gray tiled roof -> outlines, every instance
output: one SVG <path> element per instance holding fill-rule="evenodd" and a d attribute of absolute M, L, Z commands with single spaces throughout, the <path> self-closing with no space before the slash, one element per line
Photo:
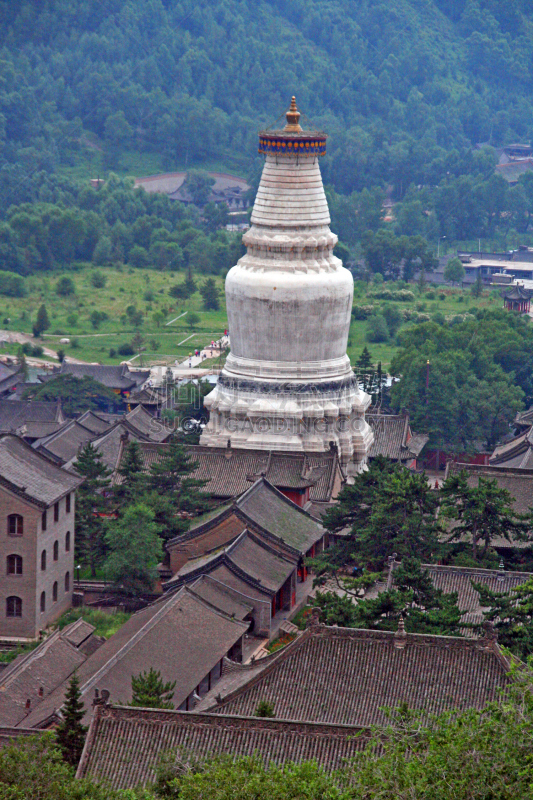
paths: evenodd
<path fill-rule="evenodd" d="M 250 520 L 282 540 L 299 552 L 305 553 L 318 541 L 323 537 L 325 531 L 320 522 L 283 495 L 264 478 L 258 481 L 236 501 L 236 507 Z"/>
<path fill-rule="evenodd" d="M 267 659 L 263 669 L 258 663 L 252 670 L 241 668 L 242 684 L 236 687 L 240 672 L 234 671 L 228 678 L 229 690 L 225 688 L 224 678 L 197 706 L 197 710 L 252 716 L 260 700 L 271 701 L 277 718 L 364 726 L 387 724 L 387 718 L 382 708 L 397 707 L 403 700 L 413 709 L 421 709 L 428 713 L 439 713 L 452 708 L 480 708 L 497 697 L 498 690 L 507 684 L 509 665 L 494 642 L 453 637 L 406 634 L 403 649 L 396 647 L 397 633 L 318 626 L 310 629 L 283 649 L 277 657 Z M 218 704 L 214 695 L 222 695 Z"/>
<path fill-rule="evenodd" d="M 319 521 L 287 498 L 264 478 L 260 478 L 240 497 L 231 504 L 224 504 L 193 520 L 188 531 L 168 541 L 166 546 L 179 545 L 220 527 L 220 532 L 226 542 L 231 528 L 236 536 L 246 527 L 269 537 L 273 537 L 272 542 L 279 540 L 288 546 L 290 552 L 304 555 L 317 542 L 324 536 L 325 530 Z M 225 541 L 220 541 L 221 547 Z"/>
<path fill-rule="evenodd" d="M 369 458 L 373 458 L 379 455 L 398 461 L 404 460 L 418 456 L 430 437 L 424 434 L 415 434 L 410 431 L 408 415 L 373 414 L 368 412 L 365 418 L 373 430 L 374 440 L 369 453 Z"/>
<path fill-rule="evenodd" d="M 42 439 L 36 440 L 33 444 L 34 449 L 60 464 L 65 464 L 75 457 L 80 449 L 95 438 L 95 433 L 75 420 L 71 420 L 63 425 L 59 430 Z"/>
<path fill-rule="evenodd" d="M 101 434 L 108 430 L 111 423 L 107 420 L 90 410 L 88 410 L 82 414 L 77 418 L 77 422 L 96 434 Z"/>
<path fill-rule="evenodd" d="M 29 422 L 38 423 L 55 423 L 65 421 L 58 402 L 35 401 L 4 399 L 0 399 L 0 432 L 12 432 Z"/>
<path fill-rule="evenodd" d="M 266 719 L 216 715 L 107 706 L 98 708 L 93 720 L 84 753 L 77 772 L 77 778 L 89 777 L 99 782 L 105 782 L 114 789 L 127 789 L 153 782 L 156 776 L 156 768 L 162 755 L 168 751 L 189 753 L 196 761 L 222 754 L 228 754 L 235 757 L 257 753 L 267 765 L 272 762 L 279 764 L 289 761 L 315 760 L 328 771 L 333 771 L 363 748 L 367 740 L 366 732 L 357 727 L 324 725 Z"/>
<path fill-rule="evenodd" d="M 0 673 L 0 725 L 14 725 L 22 724 L 29 713 L 25 701 L 30 700 L 32 710 L 45 702 L 47 697 L 83 663 L 88 657 L 77 647 L 93 633 L 94 627 L 80 620 L 54 633 L 28 654 L 18 658 L 7 668 Z M 43 699 L 39 695 L 39 690 L 43 690 Z"/>
<path fill-rule="evenodd" d="M 295 569 L 295 563 L 286 559 L 258 537 L 249 531 L 245 530 L 228 546 L 194 559 L 189 560 L 176 575 L 165 584 L 165 589 L 170 589 L 204 574 L 212 574 L 219 566 L 224 565 L 242 581 L 256 587 L 273 596 L 282 586 Z"/>
<path fill-rule="evenodd" d="M 164 681 L 177 681 L 172 701 L 177 707 L 188 697 L 205 675 L 213 668 L 248 629 L 248 624 L 229 617 L 184 586 L 178 593 L 165 597 L 133 615 L 120 629 L 80 666 L 77 673 L 88 718 L 92 713 L 91 705 L 95 688 L 110 690 L 112 701 L 126 703 L 131 700 L 131 677 L 153 667 L 159 670 Z M 39 724 L 61 707 L 68 685 L 65 681 L 25 722 L 31 726 Z"/>
<path fill-rule="evenodd" d="M 164 442 L 171 436 L 172 430 L 164 425 L 162 421 L 157 419 L 151 414 L 141 405 L 137 405 L 134 409 L 125 415 L 125 419 L 133 429 L 146 439 L 155 442 Z"/>
<path fill-rule="evenodd" d="M 0 436 L 0 479 L 3 484 L 20 495 L 34 501 L 43 506 L 48 506 L 66 494 L 72 491 L 80 484 L 81 480 L 65 470 L 53 464 L 43 456 L 36 452 L 20 438 L 10 435 Z"/>
<path fill-rule="evenodd" d="M 337 454 L 332 452 L 312 454 L 292 455 L 267 451 L 230 448 L 212 448 L 199 445 L 188 445 L 186 449 L 191 457 L 198 465 L 193 475 L 194 478 L 206 480 L 205 491 L 219 498 L 231 498 L 242 494 L 263 474 L 270 483 L 279 488 L 304 488 L 310 485 L 310 499 L 319 502 L 330 501 L 339 467 Z M 149 445 L 140 445 L 146 470 L 161 458 L 165 452 L 164 445 Z"/>
<path fill-rule="evenodd" d="M 533 469 L 533 427 L 511 440 L 495 448 L 489 460 L 490 464 L 494 466 L 498 465 L 518 469 Z"/>
<path fill-rule="evenodd" d="M 246 604 L 243 600 L 239 600 L 234 593 L 229 590 L 226 586 L 208 575 L 203 575 L 189 585 L 189 589 L 212 605 L 218 608 L 229 616 L 242 621 L 253 609 L 252 604 Z"/>
<path fill-rule="evenodd" d="M 142 385 L 150 376 L 150 371 L 130 371 L 126 365 L 115 366 L 88 364 L 81 364 L 63 361 L 59 374 L 71 374 L 79 378 L 87 376 L 92 378 L 108 388 L 124 390 L 130 390 Z"/>

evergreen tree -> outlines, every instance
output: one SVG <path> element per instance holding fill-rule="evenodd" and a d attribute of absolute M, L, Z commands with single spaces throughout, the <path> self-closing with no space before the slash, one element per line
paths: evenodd
<path fill-rule="evenodd" d="M 35 324 L 33 326 L 33 333 L 35 337 L 40 337 L 44 331 L 45 331 L 50 327 L 50 323 L 45 305 L 43 303 L 38 310 Z"/>
<path fill-rule="evenodd" d="M 191 269 L 189 267 L 187 274 L 187 276 L 185 280 L 184 285 L 189 297 L 197 291 L 197 286 L 193 278 Z"/>
<path fill-rule="evenodd" d="M 208 278 L 203 284 L 200 289 L 200 292 L 203 298 L 203 306 L 205 310 L 218 310 L 220 306 L 219 294 L 220 294 L 219 290 L 216 285 L 214 278 Z"/>
<path fill-rule="evenodd" d="M 127 444 L 118 472 L 122 479 L 122 481 L 114 487 L 114 495 L 120 502 L 121 506 L 125 506 L 130 502 L 137 499 L 145 487 L 145 479 L 141 449 L 137 441 L 133 440 Z"/>
<path fill-rule="evenodd" d="M 440 526 L 436 517 L 437 497 L 430 488 L 425 474 L 416 474 L 381 457 L 372 460 L 367 471 L 357 475 L 352 485 L 345 486 L 339 495 L 337 504 L 324 515 L 324 526 L 334 532 L 350 528 L 350 532 L 336 545 L 313 560 L 313 566 L 318 577 L 336 573 L 348 563 L 380 571 L 393 551 L 401 558 L 414 557 L 429 560 L 443 549 L 439 541 Z"/>
<path fill-rule="evenodd" d="M 513 508 L 514 499 L 508 491 L 498 486 L 497 481 L 480 477 L 477 486 L 469 486 L 467 473 L 464 469 L 461 473 L 449 475 L 441 489 L 442 504 L 441 508 L 443 517 L 456 522 L 449 536 L 449 541 L 461 539 L 466 536 L 472 543 L 472 554 L 475 559 L 483 558 L 494 539 L 505 539 L 510 542 L 514 539 L 525 540 L 529 528 L 526 517 L 516 513 Z"/>
<path fill-rule="evenodd" d="M 153 590 L 154 584 L 158 577 L 157 567 L 163 556 L 163 549 L 160 537 L 161 529 L 155 520 L 155 515 L 151 508 L 143 502 L 137 502 L 126 507 L 119 519 L 107 520 L 106 527 L 105 540 L 109 550 L 109 554 L 104 565 L 105 572 L 109 579 L 126 594 L 135 597 Z"/>
<path fill-rule="evenodd" d="M 69 764 L 75 768 L 79 761 L 83 749 L 87 728 L 81 723 L 85 713 L 77 676 L 75 672 L 70 681 L 65 703 L 62 710 L 62 720 L 56 729 L 56 738 L 64 759 Z"/>
<path fill-rule="evenodd" d="M 331 592 L 317 593 L 316 601 L 327 624 L 368 629 L 396 630 L 400 616 L 404 619 L 407 631 L 417 633 L 428 633 L 442 635 L 461 635 L 461 613 L 457 604 L 457 593 L 447 594 L 435 588 L 428 571 L 422 570 L 420 560 L 407 556 L 394 571 L 394 588 L 382 592 L 375 598 L 354 600 L 350 594 L 340 596 Z M 349 592 L 351 581 L 345 581 Z"/>
<path fill-rule="evenodd" d="M 490 610 L 484 612 L 485 619 L 493 624 L 498 636 L 499 643 L 507 647 L 524 662 L 533 652 L 533 579 L 529 578 L 522 584 L 505 593 L 492 590 L 484 584 L 473 583 L 474 589 L 478 592 L 480 605 Z"/>
<path fill-rule="evenodd" d="M 75 514 L 76 552 L 76 558 L 89 565 L 91 570 L 91 577 L 96 577 L 96 570 L 101 564 L 105 554 L 104 525 L 102 518 L 99 514 L 105 508 L 105 500 L 101 493 L 109 484 L 110 472 L 102 462 L 102 456 L 89 441 L 79 453 L 74 467 L 77 473 L 85 478 L 77 493 Z"/>
<path fill-rule="evenodd" d="M 146 479 L 147 493 L 144 498 L 154 512 L 156 521 L 162 530 L 162 534 L 165 539 L 173 537 L 188 530 L 190 522 L 184 513 L 196 515 L 208 509 L 209 495 L 201 490 L 207 481 L 192 478 L 191 475 L 197 467 L 197 462 L 192 461 L 184 446 L 173 437 L 160 461 L 153 463 Z"/>
<path fill-rule="evenodd" d="M 136 676 L 132 675 L 131 679 L 132 691 L 132 697 L 131 706 L 150 708 L 173 709 L 173 697 L 176 681 L 172 682 L 164 683 L 160 672 L 151 667 L 149 671 L 143 672 Z"/>

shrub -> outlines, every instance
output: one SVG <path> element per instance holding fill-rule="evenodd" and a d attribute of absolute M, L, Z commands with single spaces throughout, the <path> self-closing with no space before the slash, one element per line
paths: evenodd
<path fill-rule="evenodd" d="M 109 357 L 111 358 L 115 358 L 117 354 L 117 352 L 115 348 L 111 347 L 109 350 Z"/>
<path fill-rule="evenodd" d="M 430 300 L 434 300 L 436 296 L 434 291 L 427 291 L 425 295 L 426 298 Z"/>
<path fill-rule="evenodd" d="M 388 300 L 400 302 L 413 302 L 415 298 L 413 292 L 404 289 L 396 291 L 385 288 L 378 291 L 369 292 L 369 296 L 378 299 Z"/>
<path fill-rule="evenodd" d="M 147 302 L 152 302 L 154 299 L 154 292 L 150 289 L 144 293 L 144 300 Z"/>
<path fill-rule="evenodd" d="M 441 301 L 445 300 L 446 298 L 446 294 L 442 293 L 441 292 L 438 296 Z"/>
<path fill-rule="evenodd" d="M 78 349 L 80 345 L 79 342 L 79 341 L 75 336 L 71 341 L 71 347 L 75 349 Z"/>
<path fill-rule="evenodd" d="M 445 318 L 444 314 L 440 311 L 438 311 L 432 315 L 432 321 L 438 324 L 441 325 L 445 324 Z"/>
<path fill-rule="evenodd" d="M 23 297 L 26 293 L 26 286 L 23 277 L 7 271 L 0 271 L 0 294 L 12 297 Z"/>
<path fill-rule="evenodd" d="M 104 288 L 107 282 L 107 277 L 101 271 L 96 271 L 92 273 L 90 280 L 94 288 Z"/>
<path fill-rule="evenodd" d="M 58 281 L 55 288 L 56 294 L 63 296 L 70 296 L 75 294 L 75 286 L 73 280 L 66 276 L 62 276 Z"/>
<path fill-rule="evenodd" d="M 378 314 L 369 318 L 367 322 L 367 331 L 366 335 L 367 341 L 375 343 L 386 342 L 389 338 L 389 332 L 386 321 L 383 315 Z"/>
<path fill-rule="evenodd" d="M 66 321 L 69 326 L 74 326 L 77 324 L 78 320 L 78 315 L 74 313 L 67 315 Z"/>
<path fill-rule="evenodd" d="M 131 344 L 132 343 L 124 343 L 118 347 L 118 354 L 122 356 L 130 356 L 135 354 L 135 351 Z"/>
<path fill-rule="evenodd" d="M 352 309 L 352 315 L 354 319 L 359 320 L 365 320 L 369 318 L 374 312 L 374 305 L 354 305 Z"/>

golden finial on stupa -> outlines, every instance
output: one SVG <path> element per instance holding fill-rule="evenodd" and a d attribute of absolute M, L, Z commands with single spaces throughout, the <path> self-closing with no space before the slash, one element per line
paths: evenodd
<path fill-rule="evenodd" d="M 302 129 L 299 123 L 300 113 L 297 108 L 295 96 L 292 96 L 290 108 L 286 113 L 286 117 L 287 121 L 286 125 L 284 129 L 285 132 L 302 133 Z"/>

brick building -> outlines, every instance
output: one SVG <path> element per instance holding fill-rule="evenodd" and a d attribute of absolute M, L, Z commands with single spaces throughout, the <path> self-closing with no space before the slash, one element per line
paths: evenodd
<path fill-rule="evenodd" d="M 32 639 L 70 607 L 72 598 L 74 562 L 74 529 L 75 491 L 82 480 L 51 463 L 18 437 L 6 434 L 0 438 L 0 568 L 5 576 L 0 585 L 0 637 L 19 640 Z"/>

